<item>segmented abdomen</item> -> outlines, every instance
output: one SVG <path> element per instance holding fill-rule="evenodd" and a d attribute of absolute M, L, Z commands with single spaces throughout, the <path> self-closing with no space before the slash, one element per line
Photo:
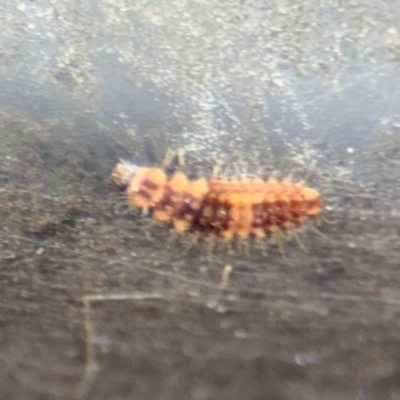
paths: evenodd
<path fill-rule="evenodd" d="M 153 210 L 154 217 L 158 220 L 173 224 L 176 230 L 180 232 L 190 231 L 208 234 L 216 234 L 228 239 L 234 236 L 245 239 L 250 235 L 261 238 L 280 229 L 291 229 L 305 220 L 309 216 L 317 215 L 321 209 L 321 199 L 318 192 L 299 183 L 294 183 L 287 181 L 280 182 L 273 178 L 264 181 L 259 178 L 247 179 L 212 179 L 208 181 L 203 178 L 195 180 L 190 180 L 181 172 L 175 172 L 172 176 L 167 176 L 164 171 L 158 168 L 139 168 L 123 162 L 116 166 L 113 175 L 115 182 L 122 186 L 127 186 L 127 194 L 136 206 Z"/>

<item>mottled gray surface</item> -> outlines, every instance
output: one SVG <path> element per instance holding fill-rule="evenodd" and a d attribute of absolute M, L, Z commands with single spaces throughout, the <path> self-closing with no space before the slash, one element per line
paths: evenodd
<path fill-rule="evenodd" d="M 400 172 L 400 3 L 396 1 L 212 1 L 45 0 L 23 1 L 0 1 L 0 240 L 0 399 L 156 399 L 343 400 L 400 400 Z M 236 245 L 232 254 L 218 244 L 211 255 L 203 241 L 185 253 L 186 237 L 176 239 L 167 227 L 149 226 L 152 220 L 127 207 L 123 196 L 111 183 L 108 175 L 119 158 L 127 158 L 140 165 L 158 163 L 168 147 L 185 149 L 188 175 L 208 174 L 217 162 L 222 162 L 224 171 L 283 176 L 291 174 L 323 192 L 325 208 L 319 234 L 310 229 L 299 234 L 305 253 L 293 239 L 284 243 L 284 257 L 273 245 L 266 258 L 253 244 L 248 255 Z M 221 278 L 231 268 L 225 287 Z"/>

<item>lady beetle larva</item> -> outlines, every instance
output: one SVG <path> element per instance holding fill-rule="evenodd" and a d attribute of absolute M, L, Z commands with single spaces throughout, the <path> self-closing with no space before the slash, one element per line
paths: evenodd
<path fill-rule="evenodd" d="M 265 181 L 260 178 L 224 179 L 219 177 L 190 179 L 180 170 L 168 175 L 165 168 L 139 167 L 123 160 L 116 166 L 112 174 L 114 182 L 121 187 L 125 187 L 127 195 L 136 206 L 146 210 L 151 209 L 155 220 L 171 223 L 178 232 L 199 232 L 208 235 L 213 234 L 229 240 L 236 236 L 243 241 L 252 235 L 258 240 L 263 238 L 268 234 L 277 235 L 281 230 L 292 231 L 309 217 L 318 215 L 321 210 L 321 197 L 318 191 L 307 187 L 300 183 L 293 183 L 287 180 L 279 181 L 272 177 Z"/>

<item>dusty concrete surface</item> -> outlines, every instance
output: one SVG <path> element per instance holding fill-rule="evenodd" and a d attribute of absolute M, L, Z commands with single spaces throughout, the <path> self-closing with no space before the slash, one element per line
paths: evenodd
<path fill-rule="evenodd" d="M 283 399 L 400 399 L 400 244 L 399 239 L 400 217 L 400 65 L 399 2 L 365 1 L 310 2 L 175 1 L 7 1 L 0 5 L 0 200 L 1 236 L 0 290 L 0 399 Z M 110 170 L 123 156 L 141 165 L 157 163 L 167 147 L 185 148 L 188 174 L 207 173 L 221 160 L 227 173 L 239 169 L 261 174 L 294 174 L 295 179 L 305 179 L 324 194 L 326 209 L 318 233 L 311 230 L 299 233 L 305 253 L 294 240 L 286 242 L 284 258 L 273 246 L 266 257 L 252 245 L 248 254 L 238 247 L 231 254 L 218 244 L 210 257 L 201 241 L 186 254 L 184 238 L 175 239 L 167 227 L 151 226 L 151 219 L 127 207 L 123 196 L 109 181 Z M 220 279 L 231 268 L 224 286 Z"/>

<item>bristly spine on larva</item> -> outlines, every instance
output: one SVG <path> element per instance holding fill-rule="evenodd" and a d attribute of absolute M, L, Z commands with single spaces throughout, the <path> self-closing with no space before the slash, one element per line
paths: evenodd
<path fill-rule="evenodd" d="M 321 197 L 318 191 L 307 187 L 300 183 L 293 183 L 289 181 L 281 181 L 271 178 L 265 181 L 260 178 L 225 179 L 212 177 L 209 181 L 204 178 L 190 180 L 181 170 L 169 175 L 162 169 L 154 167 L 139 167 L 128 162 L 122 160 L 116 166 L 111 176 L 117 185 L 125 188 L 128 196 L 136 207 L 152 210 L 155 219 L 172 224 L 179 233 L 188 231 L 219 235 L 228 240 L 234 237 L 244 240 L 252 235 L 258 240 L 269 234 L 273 234 L 283 229 L 291 231 L 309 217 L 319 214 L 321 210 Z"/>

